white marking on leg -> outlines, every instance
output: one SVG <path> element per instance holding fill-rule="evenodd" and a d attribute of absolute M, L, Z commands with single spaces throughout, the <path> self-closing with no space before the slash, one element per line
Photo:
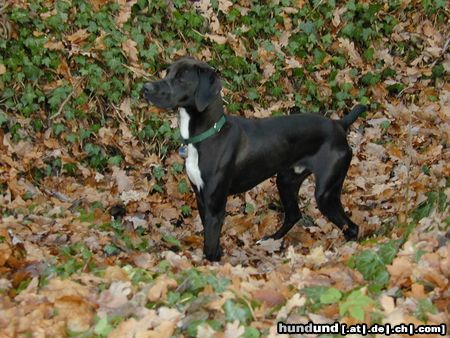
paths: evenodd
<path fill-rule="evenodd" d="M 298 166 L 294 166 L 294 172 L 297 174 L 301 174 L 306 168 L 302 166 L 296 165 Z"/>
<path fill-rule="evenodd" d="M 190 180 L 197 188 L 199 192 L 204 185 L 201 175 L 200 169 L 198 165 L 198 152 L 193 144 L 188 144 L 188 155 L 185 161 L 185 165 L 187 174 Z M 180 132 L 181 136 L 185 139 L 189 138 L 189 123 L 190 117 L 185 108 L 179 108 L 180 120 Z"/>

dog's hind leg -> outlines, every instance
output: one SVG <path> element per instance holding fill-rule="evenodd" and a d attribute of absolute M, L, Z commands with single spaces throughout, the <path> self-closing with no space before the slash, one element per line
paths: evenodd
<path fill-rule="evenodd" d="M 351 152 L 350 150 L 342 156 L 338 157 L 331 163 L 328 164 L 326 168 L 323 167 L 315 173 L 316 179 L 316 188 L 315 195 L 318 207 L 321 212 L 325 216 L 342 230 L 347 241 L 352 240 L 356 240 L 358 236 L 359 227 L 354 223 L 351 220 L 346 214 L 341 203 L 341 195 L 343 183 L 351 160 Z"/>
<path fill-rule="evenodd" d="M 302 183 L 311 173 L 308 169 L 304 169 L 299 172 L 298 168 L 291 168 L 277 174 L 276 184 L 279 192 L 284 211 L 284 221 L 282 226 L 272 235 L 268 238 L 278 239 L 282 238 L 294 225 L 301 217 L 301 213 L 298 204 L 298 195 L 299 189 Z"/>

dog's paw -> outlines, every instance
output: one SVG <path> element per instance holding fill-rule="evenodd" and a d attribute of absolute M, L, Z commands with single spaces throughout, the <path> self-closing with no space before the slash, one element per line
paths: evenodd
<path fill-rule="evenodd" d="M 222 250 L 219 246 L 219 248 L 213 252 L 205 252 L 204 254 L 206 259 L 211 262 L 219 262 L 221 259 L 222 254 Z"/>
<path fill-rule="evenodd" d="M 351 227 L 353 228 L 348 227 L 343 233 L 346 240 L 347 241 L 356 241 L 358 240 L 358 236 L 359 230 L 357 227 Z"/>

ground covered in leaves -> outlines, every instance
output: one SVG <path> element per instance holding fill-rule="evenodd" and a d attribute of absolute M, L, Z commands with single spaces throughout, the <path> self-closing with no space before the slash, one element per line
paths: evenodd
<path fill-rule="evenodd" d="M 0 337 L 189 337 L 276 337 L 276 323 L 378 323 L 449 324 L 449 282 L 450 260 L 448 199 L 449 191 L 449 119 L 450 115 L 449 54 L 449 9 L 446 1 L 329 1 L 281 0 L 261 4 L 257 1 L 106 0 L 32 1 L 10 0 L 0 6 Z M 344 244 L 341 233 L 320 214 L 315 206 L 313 178 L 307 180 L 299 192 L 304 217 L 282 242 L 266 241 L 256 246 L 256 241 L 275 230 L 282 223 L 282 211 L 273 180 L 266 181 L 248 193 L 229 198 L 222 239 L 224 255 L 221 263 L 210 264 L 202 259 L 202 228 L 181 158 L 177 155 L 178 139 L 176 115 L 159 112 L 141 101 L 138 95 L 145 80 L 161 76 L 161 70 L 175 58 L 188 54 L 209 62 L 220 71 L 224 85 L 223 93 L 229 113 L 259 118 L 288 112 L 291 107 L 339 118 L 357 101 L 370 105 L 370 111 L 352 126 L 348 139 L 355 153 L 342 196 L 344 207 L 361 227 L 362 241 Z"/>

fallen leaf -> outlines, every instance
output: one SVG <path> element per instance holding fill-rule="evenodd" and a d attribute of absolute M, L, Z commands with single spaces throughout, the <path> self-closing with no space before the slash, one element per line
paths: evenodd
<path fill-rule="evenodd" d="M 230 7 L 234 6 L 233 5 L 233 3 L 231 1 L 227 0 L 219 0 L 219 10 L 226 14 L 229 12 Z"/>
<path fill-rule="evenodd" d="M 266 305 L 270 307 L 274 307 L 281 304 L 285 302 L 285 299 L 283 295 L 278 291 L 274 289 L 270 288 L 266 288 L 258 290 L 257 290 L 252 293 L 254 298 L 260 301 L 265 303 Z"/>
<path fill-rule="evenodd" d="M 117 188 L 120 193 L 132 190 L 134 185 L 133 182 L 132 178 L 131 178 L 127 175 L 125 171 L 117 167 L 114 167 L 112 177 L 116 180 Z"/>
<path fill-rule="evenodd" d="M 222 36 L 215 34 L 211 34 L 207 33 L 206 35 L 205 33 L 205 37 L 211 40 L 212 41 L 222 45 L 223 43 L 224 45 L 227 41 L 227 37 L 226 36 Z"/>
<path fill-rule="evenodd" d="M 424 286 L 422 284 L 414 283 L 411 286 L 411 293 L 413 297 L 419 300 L 424 299 L 427 297 L 426 295 Z"/>
<path fill-rule="evenodd" d="M 133 114 L 131 108 L 131 99 L 128 97 L 122 101 L 122 102 L 119 108 L 121 110 L 125 117 L 131 117 Z"/>
<path fill-rule="evenodd" d="M 303 306 L 306 302 L 306 298 L 301 296 L 299 293 L 296 293 L 287 301 L 286 305 L 285 305 L 281 308 L 276 316 L 277 320 L 281 320 L 285 319 L 294 308 Z"/>
<path fill-rule="evenodd" d="M 245 330 L 245 329 L 240 323 L 238 320 L 235 320 L 235 321 L 231 323 L 227 323 L 225 328 L 224 337 L 225 338 L 236 338 L 240 337 L 244 334 Z"/>
<path fill-rule="evenodd" d="M 168 290 L 176 287 L 178 283 L 174 280 L 163 275 L 163 276 L 157 278 L 155 282 L 148 291 L 147 296 L 149 300 L 153 302 L 162 300 L 166 298 L 167 292 Z"/>
<path fill-rule="evenodd" d="M 270 253 L 273 253 L 280 250 L 282 242 L 282 240 L 275 240 L 271 238 L 264 240 L 260 240 L 258 244 L 261 249 Z"/>
<path fill-rule="evenodd" d="M 379 301 L 386 315 L 388 315 L 395 310 L 395 306 L 394 299 L 391 297 L 386 295 L 382 295 L 379 299 Z"/>
<path fill-rule="evenodd" d="M 360 55 L 358 51 L 357 51 L 353 42 L 345 38 L 338 38 L 339 46 L 344 50 L 342 51 L 346 52 L 349 57 L 349 60 L 351 64 L 355 66 L 362 67 L 364 64 Z"/>
<path fill-rule="evenodd" d="M 122 27 L 124 23 L 126 23 L 129 19 L 131 17 L 131 13 L 132 7 L 136 2 L 137 4 L 137 0 L 116 0 L 120 7 L 119 13 L 117 17 L 116 18 L 116 22 L 119 27 Z"/>
<path fill-rule="evenodd" d="M 409 283 L 412 276 L 412 264 L 409 258 L 405 256 L 401 256 L 395 258 L 391 265 L 388 265 L 387 268 L 391 276 L 390 281 L 391 285 L 397 286 L 401 286 Z"/>
<path fill-rule="evenodd" d="M 88 29 L 79 29 L 74 33 L 66 37 L 68 41 L 69 41 L 73 44 L 78 45 L 84 42 L 90 35 L 90 33 L 86 30 Z"/>
<path fill-rule="evenodd" d="M 48 41 L 44 44 L 44 48 L 46 48 L 50 50 L 64 50 L 65 48 L 65 47 L 62 41 Z"/>
<path fill-rule="evenodd" d="M 130 318 L 126 320 L 121 322 L 115 329 L 108 334 L 108 338 L 127 338 L 148 337 L 149 330 L 153 327 L 158 320 L 158 318 L 155 310 L 149 310 L 145 316 L 138 320 L 134 318 Z"/>
<path fill-rule="evenodd" d="M 341 17 L 347 10 L 348 9 L 344 6 L 339 8 L 340 7 L 335 8 L 332 14 L 333 16 L 332 21 L 332 25 L 333 23 L 334 27 L 338 27 L 340 25 L 341 21 Z"/>
<path fill-rule="evenodd" d="M 201 323 L 197 328 L 197 334 L 196 338 L 209 338 L 213 337 L 216 332 L 207 323 Z"/>
<path fill-rule="evenodd" d="M 128 282 L 130 279 L 128 275 L 121 267 L 117 266 L 108 266 L 105 271 L 104 276 L 105 280 L 109 282 L 120 281 L 124 282 Z"/>
<path fill-rule="evenodd" d="M 131 39 L 128 39 L 123 42 L 122 43 L 122 50 L 124 51 L 128 58 L 131 63 L 137 63 L 138 61 L 138 51 L 136 47 L 137 43 Z M 125 114 L 127 115 L 131 115 L 131 111 L 130 114 Z M 128 99 L 129 101 L 129 98 L 125 98 Z"/>
<path fill-rule="evenodd" d="M 305 257 L 305 261 L 316 266 L 319 266 L 325 263 L 327 260 L 322 246 L 317 246 L 312 249 L 310 253 Z"/>
<path fill-rule="evenodd" d="M 117 309 L 125 305 L 128 301 L 128 296 L 131 292 L 131 283 L 127 281 L 128 282 L 124 282 L 120 281 L 111 283 L 110 287 L 106 290 L 101 293 L 98 299 L 98 303 L 100 306 L 100 312 L 105 312 L 107 313 L 115 309 Z"/>
<path fill-rule="evenodd" d="M 154 329 L 145 334 L 145 337 L 150 338 L 171 338 L 176 327 L 176 323 L 172 321 L 164 321 Z"/>
<path fill-rule="evenodd" d="M 58 317 L 64 318 L 67 322 L 67 328 L 74 332 L 78 332 L 87 331 L 93 323 L 94 318 L 94 314 L 93 307 L 89 305 L 88 301 L 84 301 L 77 299 L 71 299 L 67 297 L 55 301 L 54 306 Z"/>

